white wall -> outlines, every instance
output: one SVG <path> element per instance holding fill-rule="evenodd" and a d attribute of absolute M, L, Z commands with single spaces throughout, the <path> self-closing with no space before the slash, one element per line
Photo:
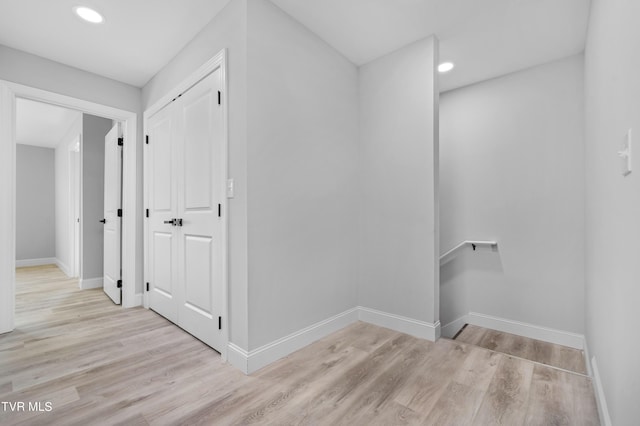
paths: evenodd
<path fill-rule="evenodd" d="M 247 9 L 246 0 L 232 0 L 195 38 L 144 87 L 142 93 L 144 110 L 149 107 L 222 49 L 227 48 L 227 67 L 229 122 L 229 176 L 235 179 L 235 198 L 229 201 L 229 289 L 230 341 L 244 349 L 248 348 L 247 295 L 248 276 L 247 255 L 247 204 L 246 135 L 247 129 L 246 114 L 246 63 L 247 59 L 246 32 Z"/>
<path fill-rule="evenodd" d="M 357 306 L 358 149 L 357 68 L 317 36 L 266 0 L 249 0 L 248 5 L 248 165 L 249 315 L 249 348 L 253 349 Z"/>
<path fill-rule="evenodd" d="M 126 84 L 71 67 L 34 55 L 7 47 L 0 44 L 0 79 L 65 95 L 134 112 L 139 112 L 141 103 L 140 94 L 140 89 Z"/>
<path fill-rule="evenodd" d="M 0 79 L 73 97 L 79 99 L 102 104 L 141 114 L 141 92 L 138 88 L 77 69 L 36 56 L 0 45 Z M 13 166 L 5 162 L 0 169 L 5 171 L 0 180 L 0 200 L 10 208 L 0 209 L 0 222 L 4 224 L 0 229 L 0 251 L 12 252 L 15 230 L 11 225 L 15 219 L 12 190 L 14 183 Z M 0 332 L 12 330 L 13 324 L 6 312 L 13 312 L 14 296 L 12 286 L 14 279 L 14 260 L 0 256 Z M 136 238 L 136 282 L 139 292 L 142 288 L 142 208 L 137 211 L 138 234 Z M 0 113 L 10 112 L 11 105 L 4 101 L 10 98 L 10 91 L 3 86 L 0 90 L 2 97 L 0 104 Z M 13 137 L 8 128 L 0 127 L 0 139 L 11 141 Z M 136 190 L 138 206 L 142 206 L 142 181 L 140 178 Z M 4 147 L 2 158 L 12 159 L 12 148 Z M 142 168 L 141 144 L 139 144 L 138 171 L 141 178 Z"/>
<path fill-rule="evenodd" d="M 580 55 L 441 94 L 440 104 L 441 246 L 444 252 L 464 240 L 498 240 L 498 253 L 487 249 L 466 252 L 442 268 L 441 318 L 443 325 L 470 311 L 576 333 L 583 333 L 584 303 L 584 171 L 583 56 Z"/>
<path fill-rule="evenodd" d="M 142 141 L 142 94 L 141 89 L 127 84 L 104 77 L 21 51 L 4 46 L 0 44 L 0 79 L 53 92 L 83 100 L 117 108 L 138 114 L 138 140 Z M 143 229 L 142 208 L 138 208 L 135 213 L 137 226 L 136 243 L 136 293 L 142 293 L 143 251 L 142 239 Z M 137 167 L 136 206 L 142 206 L 142 143 L 138 143 L 137 148 Z"/>
<path fill-rule="evenodd" d="M 81 278 L 85 280 L 103 277 L 104 243 L 104 225 L 99 222 L 104 216 L 104 170 L 105 136 L 113 126 L 113 121 L 111 120 L 83 113 L 82 122 L 81 162 L 82 166 L 82 244 L 82 257 Z"/>
<path fill-rule="evenodd" d="M 77 138 L 81 135 L 82 127 L 82 114 L 78 113 L 76 119 L 58 145 L 55 150 L 55 194 L 56 200 L 55 213 L 55 234 L 56 238 L 55 255 L 61 268 L 68 274 L 72 273 L 71 269 L 72 261 L 71 255 L 72 243 L 70 236 L 70 213 L 69 197 L 70 193 L 69 186 L 70 168 L 69 161 L 69 145 Z"/>
<path fill-rule="evenodd" d="M 640 341 L 635 334 L 635 326 L 638 322 L 638 304 L 640 300 L 640 264 L 638 260 L 640 233 L 640 160 L 638 138 L 640 134 L 640 50 L 637 45 L 640 38 L 640 2 L 632 0 L 593 0 L 585 56 L 587 199 L 586 206 L 587 251 L 586 256 L 586 332 L 590 352 L 596 359 L 612 423 L 618 426 L 638 424 L 640 416 L 640 364 L 638 360 Z M 627 178 L 621 175 L 618 154 L 628 128 L 633 128 L 634 144 L 633 172 Z"/>
<path fill-rule="evenodd" d="M 54 153 L 54 149 L 41 147 L 18 144 L 16 152 L 16 260 L 29 260 L 55 258 L 55 222 Z"/>
<path fill-rule="evenodd" d="M 361 198 L 362 236 L 360 246 L 361 257 L 359 291 L 359 301 L 362 306 L 434 324 L 439 318 L 437 298 L 439 277 L 438 256 L 437 180 L 438 166 L 437 92 L 435 67 L 437 60 L 437 39 L 428 38 L 415 43 L 363 66 L 359 70 L 359 88 L 360 142 L 362 192 Z"/>

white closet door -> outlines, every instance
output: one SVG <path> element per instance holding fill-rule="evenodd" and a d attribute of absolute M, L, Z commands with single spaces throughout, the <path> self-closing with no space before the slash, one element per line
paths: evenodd
<path fill-rule="evenodd" d="M 150 307 L 218 351 L 222 349 L 223 340 L 220 328 L 223 287 L 222 262 L 223 256 L 221 206 L 226 179 L 223 175 L 223 108 L 218 104 L 221 87 L 221 70 L 216 70 L 151 118 L 148 124 L 149 134 L 148 158 L 149 194 L 149 255 Z"/>
<path fill-rule="evenodd" d="M 177 237 L 172 220 L 177 217 L 177 199 L 176 195 L 177 183 L 176 163 L 174 159 L 177 152 L 175 141 L 177 137 L 178 125 L 173 102 L 149 119 L 147 126 L 149 142 L 147 149 L 147 171 L 149 198 L 148 239 L 148 253 L 150 290 L 149 295 L 150 308 L 177 324 L 178 319 L 177 278 Z"/>
<path fill-rule="evenodd" d="M 178 265 L 180 287 L 179 325 L 212 347 L 221 350 L 222 333 L 219 329 L 219 318 L 221 314 L 222 282 L 222 221 L 218 205 L 222 203 L 225 176 L 221 175 L 222 167 L 223 117 L 222 108 L 218 103 L 218 92 L 220 88 L 220 70 L 218 69 L 182 95 L 175 103 L 179 111 L 182 130 L 177 158 L 180 163 L 179 169 L 182 177 L 177 195 L 178 203 L 178 218 L 182 219 L 182 225 L 179 229 L 179 258 Z"/>
<path fill-rule="evenodd" d="M 121 304 L 121 289 L 118 285 L 121 275 L 121 219 L 118 215 L 118 211 L 121 207 L 121 148 L 118 144 L 119 126 L 116 124 L 105 137 L 105 151 L 104 192 L 103 241 L 104 246 L 103 259 L 103 290 L 115 304 Z"/>

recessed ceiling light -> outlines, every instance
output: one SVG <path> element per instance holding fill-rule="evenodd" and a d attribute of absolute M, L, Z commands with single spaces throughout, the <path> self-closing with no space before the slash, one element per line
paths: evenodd
<path fill-rule="evenodd" d="M 73 9 L 77 16 L 88 22 L 97 24 L 101 23 L 105 20 L 102 15 L 96 11 L 90 8 L 83 6 L 77 6 L 73 8 Z"/>
<path fill-rule="evenodd" d="M 454 67 L 455 65 L 451 62 L 443 62 L 445 63 L 441 63 L 438 67 L 438 71 L 441 73 L 445 73 L 451 71 Z"/>

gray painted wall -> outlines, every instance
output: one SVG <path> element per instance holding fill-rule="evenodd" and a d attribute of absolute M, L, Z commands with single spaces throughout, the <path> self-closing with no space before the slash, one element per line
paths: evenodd
<path fill-rule="evenodd" d="M 440 101 L 441 240 L 442 252 L 465 240 L 498 240 L 499 252 L 484 249 L 474 252 L 469 249 L 441 269 L 441 320 L 444 325 L 470 311 L 576 333 L 584 333 L 584 195 L 584 132 L 583 55 L 573 57 L 444 93 Z"/>
<path fill-rule="evenodd" d="M 234 178 L 235 198 L 229 200 L 229 289 L 230 341 L 244 349 L 248 349 L 248 314 L 247 215 L 247 158 L 246 135 L 247 129 L 246 94 L 247 73 L 246 69 L 247 55 L 247 0 L 232 0 L 179 54 L 145 85 L 142 91 L 144 110 L 149 107 L 222 49 L 227 48 L 228 84 L 228 98 L 229 176 Z"/>
<path fill-rule="evenodd" d="M 249 295 L 249 349 L 253 349 L 357 306 L 358 163 L 357 68 L 317 36 L 267 0 L 251 0 L 248 4 L 248 165 Z"/>
<path fill-rule="evenodd" d="M 103 224 L 99 222 L 104 216 L 104 137 L 113 126 L 112 120 L 94 116 L 87 114 L 83 114 L 82 143 L 82 221 L 82 260 L 81 275 L 82 279 L 89 279 L 103 277 L 103 253 L 104 249 Z"/>
<path fill-rule="evenodd" d="M 362 190 L 361 200 L 362 234 L 360 248 L 361 256 L 359 300 L 361 306 L 432 323 L 439 319 L 437 299 L 433 298 L 439 281 L 438 252 L 437 194 L 438 154 L 437 101 L 435 66 L 437 59 L 437 39 L 427 38 L 367 64 L 359 68 L 360 159 Z"/>
<path fill-rule="evenodd" d="M 586 312 L 586 333 L 590 353 L 596 359 L 612 422 L 616 426 L 637 425 L 640 418 L 640 364 L 638 360 L 640 341 L 635 335 L 640 297 L 640 268 L 638 242 L 640 238 L 640 160 L 638 138 L 640 134 L 640 80 L 637 73 L 640 68 L 640 50 L 637 43 L 640 38 L 640 2 L 625 0 L 592 0 L 587 46 L 585 51 L 587 200 L 586 205 Z M 628 128 L 633 128 L 633 172 L 626 177 L 622 176 L 618 154 Z"/>
<path fill-rule="evenodd" d="M 18 144 L 16 154 L 16 260 L 55 258 L 55 162 L 54 149 Z"/>

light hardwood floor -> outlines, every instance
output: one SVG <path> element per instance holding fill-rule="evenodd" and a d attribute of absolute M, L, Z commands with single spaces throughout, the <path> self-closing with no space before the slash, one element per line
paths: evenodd
<path fill-rule="evenodd" d="M 468 324 L 459 334 L 455 340 L 511 355 L 582 374 L 587 374 L 584 353 L 580 350 L 576 349 L 502 332 L 483 328 Z"/>
<path fill-rule="evenodd" d="M 0 424 L 51 425 L 158 425 L 297 424 L 320 425 L 492 425 L 598 425 L 597 414 L 590 379 L 460 342 L 442 339 L 435 344 L 360 321 L 283 359 L 248 377 L 221 361 L 218 354 L 151 311 L 140 308 L 124 310 L 112 304 L 99 290 L 78 290 L 76 282 L 67 280 L 55 266 L 19 269 L 16 331 L 0 336 L 0 401 L 52 402 L 52 412 L 12 412 L 0 409 Z"/>

